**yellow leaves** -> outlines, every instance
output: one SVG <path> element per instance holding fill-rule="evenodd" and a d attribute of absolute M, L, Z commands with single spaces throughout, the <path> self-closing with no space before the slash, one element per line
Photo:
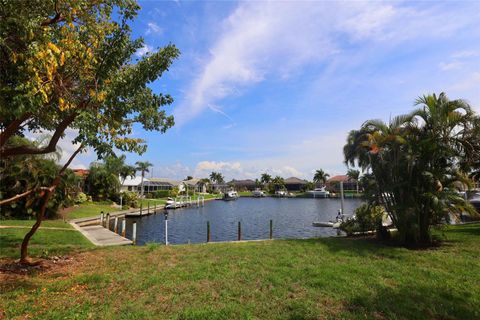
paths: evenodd
<path fill-rule="evenodd" d="M 13 63 L 16 63 L 17 61 L 17 54 L 14 52 L 12 52 L 12 59 Z"/>
<path fill-rule="evenodd" d="M 90 89 L 89 92 L 89 96 L 95 99 L 96 99 L 97 102 L 103 102 L 105 100 L 106 96 L 106 92 L 104 91 L 100 91 L 98 92 L 92 89 Z"/>
<path fill-rule="evenodd" d="M 49 42 L 47 45 L 50 50 L 52 50 L 54 53 L 59 54 L 60 54 L 61 51 L 60 50 L 54 43 Z"/>
<path fill-rule="evenodd" d="M 65 62 L 65 55 L 63 51 L 60 55 L 59 63 L 61 67 L 62 66 L 63 66 Z"/>
<path fill-rule="evenodd" d="M 67 104 L 66 106 L 65 101 L 61 96 L 59 99 L 59 107 L 60 111 L 65 111 L 63 110 L 67 109 Z"/>
<path fill-rule="evenodd" d="M 100 91 L 97 95 L 97 101 L 102 102 L 105 100 L 106 96 L 106 92 L 104 91 Z"/>

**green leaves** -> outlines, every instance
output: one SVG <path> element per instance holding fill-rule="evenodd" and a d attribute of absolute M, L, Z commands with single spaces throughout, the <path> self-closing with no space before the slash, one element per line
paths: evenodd
<path fill-rule="evenodd" d="M 169 116 L 163 108 L 173 102 L 172 97 L 167 94 L 153 92 L 147 85 L 162 76 L 179 56 L 180 52 L 173 44 L 169 44 L 155 52 L 144 56 L 134 64 L 131 56 L 144 45 L 143 39 L 131 39 L 131 30 L 128 24 L 140 7 L 134 0 L 102 0 L 98 1 L 76 0 L 58 1 L 36 1 L 6 2 L 0 10 L 0 33 L 2 37 L 0 43 L 0 127 L 10 129 L 2 132 L 0 148 L 3 156 L 18 155 L 3 144 L 14 135 L 20 135 L 27 130 L 49 130 L 63 134 L 66 128 L 78 129 L 79 134 L 74 142 L 81 142 L 95 150 L 100 158 L 112 154 L 114 149 L 141 153 L 147 150 L 143 140 L 131 137 L 133 123 L 139 123 L 144 129 L 164 132 L 174 125 L 173 117 Z M 50 148 L 35 151 L 45 153 L 52 152 Z M 25 154 L 33 150 L 23 150 Z"/>
<path fill-rule="evenodd" d="M 480 135 L 477 126 L 479 119 L 465 101 L 461 100 L 450 101 L 443 92 L 439 96 L 431 95 L 421 97 L 416 100 L 416 105 L 423 106 L 407 115 L 395 117 L 387 124 L 377 120 L 366 121 L 359 130 L 352 130 L 347 139 L 347 143 L 344 147 L 345 163 L 371 169 L 375 182 L 369 186 L 376 190 L 366 193 L 371 195 L 370 202 L 383 204 L 395 222 L 405 242 L 430 241 L 429 230 L 431 225 L 438 223 L 452 213 L 457 214 L 469 207 L 464 199 L 455 195 L 457 188 L 471 185 L 466 175 L 480 162 Z"/>

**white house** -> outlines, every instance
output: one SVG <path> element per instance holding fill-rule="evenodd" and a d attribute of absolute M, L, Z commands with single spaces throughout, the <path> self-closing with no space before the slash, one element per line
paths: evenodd
<path fill-rule="evenodd" d="M 184 181 L 177 180 L 165 178 L 144 178 L 144 194 L 151 192 L 154 192 L 158 190 L 171 190 L 176 187 L 177 187 L 180 192 L 187 190 L 185 189 L 192 190 L 199 193 L 207 193 L 207 185 L 200 179 L 196 179 L 196 178 Z M 125 181 L 121 187 L 121 192 L 128 191 L 141 192 L 141 177 L 137 175 L 134 179 L 128 177 Z"/>

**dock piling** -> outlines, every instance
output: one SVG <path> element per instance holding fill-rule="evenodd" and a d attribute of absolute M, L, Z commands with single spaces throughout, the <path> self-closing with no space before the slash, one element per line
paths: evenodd
<path fill-rule="evenodd" d="M 121 234 L 124 238 L 126 235 L 126 219 L 123 219 L 122 222 L 122 224 Z"/>
<path fill-rule="evenodd" d="M 110 215 L 108 212 L 106 215 L 106 227 L 109 231 L 110 229 Z"/>
<path fill-rule="evenodd" d="M 241 223 L 239 220 L 238 225 L 238 240 L 239 242 L 242 238 L 241 231 Z"/>
<path fill-rule="evenodd" d="M 168 245 L 168 214 L 169 213 L 165 212 L 165 245 Z"/>
<path fill-rule="evenodd" d="M 273 220 L 270 220 L 270 229 L 269 238 L 272 239 L 273 239 Z"/>
<path fill-rule="evenodd" d="M 210 242 L 211 238 L 210 227 L 210 223 L 211 222 L 207 221 L 207 243 Z"/>
<path fill-rule="evenodd" d="M 137 237 L 136 232 L 137 234 L 136 222 L 133 222 L 132 228 L 133 226 L 132 235 L 132 241 L 135 246 L 136 244 Z"/>
<path fill-rule="evenodd" d="M 114 225 L 114 232 L 117 233 L 118 233 L 118 216 L 115 216 Z"/>
<path fill-rule="evenodd" d="M 104 213 L 105 212 L 101 211 L 100 218 L 100 224 L 103 228 L 104 222 Z"/>

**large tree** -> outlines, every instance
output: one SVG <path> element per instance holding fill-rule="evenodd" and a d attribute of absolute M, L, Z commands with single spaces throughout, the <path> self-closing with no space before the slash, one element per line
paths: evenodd
<path fill-rule="evenodd" d="M 373 180 L 369 185 L 374 189 L 369 200 L 385 206 L 399 232 L 401 240 L 406 244 L 431 243 L 430 227 L 440 222 L 451 214 L 457 214 L 464 211 L 474 212 L 473 208 L 456 191 L 458 184 L 471 185 L 467 175 L 480 157 L 480 137 L 475 126 L 479 119 L 464 100 L 449 100 L 443 92 L 439 95 L 430 95 L 419 98 L 416 103 L 420 108 L 407 115 L 395 117 L 387 124 L 378 120 L 371 120 L 364 123 L 360 129 L 351 131 L 344 149 L 346 164 L 356 165 L 371 171 Z"/>
<path fill-rule="evenodd" d="M 42 196 L 43 204 L 37 213 L 37 221 L 26 235 L 21 248 L 21 263 L 28 263 L 27 247 L 29 240 L 40 225 L 50 198 L 60 181 L 60 177 L 77 154 L 87 147 L 94 149 L 100 158 L 113 153 L 113 149 L 143 153 L 147 146 L 142 140 L 131 136 L 133 124 L 138 123 L 146 130 L 165 131 L 173 125 L 173 118 L 167 115 L 162 107 L 172 103 L 173 99 L 167 94 L 154 94 L 147 84 L 159 78 L 179 55 L 178 49 L 170 44 L 136 60 L 132 59 L 133 54 L 145 45 L 142 39 L 132 39 L 129 24 L 140 8 L 135 1 L 125 0 L 33 0 L 29 1 L 2 1 L 0 8 L 0 122 L 0 154 L 1 158 L 52 153 L 68 127 L 76 135 L 72 142 L 77 144 L 78 148 L 60 170 L 58 176 L 46 186 L 30 189 L 8 199 L 1 199 L 0 204 L 6 204 L 35 192 Z M 14 137 L 37 131 L 52 131 L 52 137 L 46 145 L 41 147 L 15 146 L 8 142 Z"/>

